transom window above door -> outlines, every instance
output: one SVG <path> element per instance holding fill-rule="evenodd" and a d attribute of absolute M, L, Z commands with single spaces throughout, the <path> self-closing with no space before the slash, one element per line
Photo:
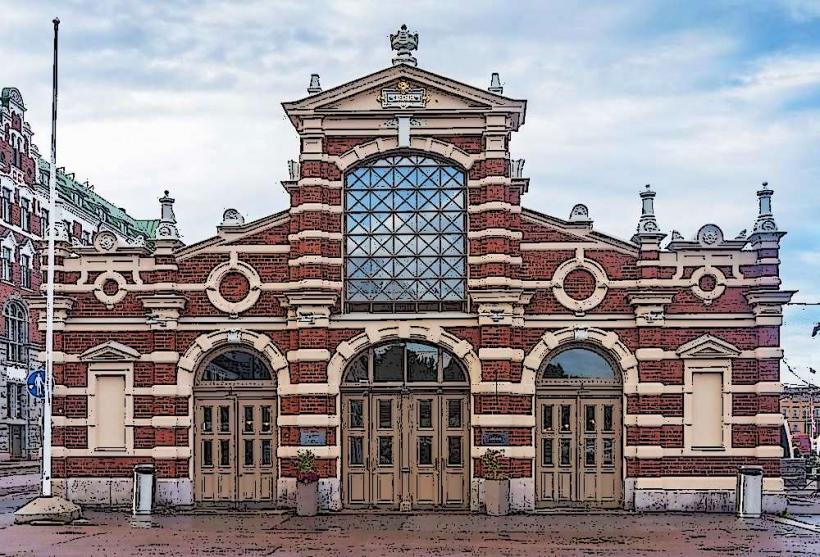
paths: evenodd
<path fill-rule="evenodd" d="M 346 284 L 345 300 L 348 311 L 394 312 L 439 311 L 461 311 L 466 300 L 466 174 L 454 165 L 423 156 L 406 154 L 385 157 L 367 162 L 347 173 L 345 181 Z"/>
<path fill-rule="evenodd" d="M 259 356 L 244 350 L 230 350 L 221 353 L 211 359 L 205 366 L 200 377 L 201 383 L 216 382 L 259 381 L 272 381 L 272 376 L 269 368 Z"/>
<path fill-rule="evenodd" d="M 559 352 L 547 360 L 541 370 L 540 379 L 542 383 L 549 383 L 564 380 L 579 381 L 595 383 L 618 383 L 619 375 L 612 363 L 596 350 L 583 347 L 573 347 Z"/>
<path fill-rule="evenodd" d="M 420 342 L 393 342 L 374 347 L 358 355 L 347 367 L 344 377 L 344 383 L 348 385 L 371 384 L 438 383 L 463 385 L 467 383 L 467 376 L 465 368 L 458 358 L 446 349 Z"/>

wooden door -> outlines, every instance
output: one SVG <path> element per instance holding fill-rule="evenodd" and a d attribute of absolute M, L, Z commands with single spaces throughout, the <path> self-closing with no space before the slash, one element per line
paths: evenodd
<path fill-rule="evenodd" d="M 347 507 L 368 506 L 371 500 L 371 483 L 370 466 L 371 458 L 369 429 L 371 425 L 369 397 L 365 395 L 346 395 L 343 399 L 342 422 L 343 448 L 344 468 L 343 491 Z"/>
<path fill-rule="evenodd" d="M 442 486 L 440 504 L 445 507 L 462 508 L 469 507 L 470 490 L 469 483 L 469 429 L 468 425 L 469 417 L 468 395 L 460 394 L 456 395 L 441 395 L 440 436 L 439 434 L 441 482 Z"/>
<path fill-rule="evenodd" d="M 197 481 L 196 498 L 197 502 L 231 502 L 236 500 L 236 456 L 235 452 L 236 434 L 235 401 L 231 398 L 216 399 L 197 399 L 195 407 L 196 422 L 195 427 L 195 461 Z"/>
<path fill-rule="evenodd" d="M 275 401 L 255 398 L 245 398 L 240 396 L 237 400 L 238 414 L 241 418 L 236 450 L 238 463 L 237 486 L 238 492 L 238 501 L 244 504 L 253 504 L 274 503 L 276 495 L 276 460 Z"/>
<path fill-rule="evenodd" d="M 409 395 L 407 421 L 410 425 L 409 431 L 405 428 L 404 432 L 409 438 L 405 441 L 408 445 L 409 471 L 410 502 L 413 508 L 431 508 L 441 504 L 441 466 L 440 421 L 441 417 L 439 396 L 435 394 Z"/>
<path fill-rule="evenodd" d="M 400 496 L 401 417 L 400 408 L 400 396 L 396 394 L 374 394 L 370 397 L 371 405 L 371 429 L 369 454 L 371 455 L 368 462 L 371 476 L 370 489 L 370 501 L 372 505 L 393 508 L 398 507 Z"/>
<path fill-rule="evenodd" d="M 567 398 L 543 398 L 538 400 L 537 416 L 539 449 L 538 453 L 537 493 L 539 502 L 550 504 L 571 504 L 577 500 L 577 412 L 575 399 Z"/>
<path fill-rule="evenodd" d="M 196 502 L 254 506 L 274 506 L 276 499 L 276 480 L 277 470 L 276 401 L 275 397 L 261 398 L 238 394 L 207 398 L 197 398 L 195 404 L 195 454 Z"/>
<path fill-rule="evenodd" d="M 580 447 L 579 484 L 579 500 L 586 505 L 600 507 L 616 507 L 620 505 L 621 493 L 621 401 L 620 396 L 604 397 L 582 397 L 579 402 L 580 407 L 579 442 Z"/>

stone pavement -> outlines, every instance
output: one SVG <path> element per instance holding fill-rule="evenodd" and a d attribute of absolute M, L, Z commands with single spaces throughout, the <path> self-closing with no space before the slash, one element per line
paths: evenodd
<path fill-rule="evenodd" d="M 465 514 L 339 514 L 309 518 L 273 513 L 159 515 L 135 525 L 127 514 L 89 512 L 89 524 L 54 527 L 12 525 L 6 520 L 0 520 L 0 553 L 12 555 L 104 555 L 108 557 L 131 555 L 191 555 L 358 556 L 380 557 L 385 556 L 501 555 L 513 557 L 543 555 L 650 555 L 655 556 L 698 555 L 727 556 L 744 555 L 820 555 L 820 534 L 766 519 L 740 520 L 730 515 L 682 514 L 549 514 L 494 517 Z"/>
<path fill-rule="evenodd" d="M 39 490 L 41 477 L 39 469 L 39 462 L 23 461 L 25 462 L 5 462 L 0 465 L 0 496 L 3 496 L 16 493 L 33 493 Z"/>

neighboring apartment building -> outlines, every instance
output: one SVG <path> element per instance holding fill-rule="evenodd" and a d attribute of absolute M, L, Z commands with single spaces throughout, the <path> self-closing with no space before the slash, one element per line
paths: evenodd
<path fill-rule="evenodd" d="M 49 163 L 41 158 L 32 140 L 33 132 L 26 118 L 26 108 L 19 90 L 9 87 L 0 92 L 0 306 L 3 314 L 2 337 L 0 344 L 0 460 L 38 458 L 41 439 L 41 403 L 27 394 L 26 380 L 29 373 L 41 365 L 36 362 L 37 352 L 42 348 L 42 339 L 26 298 L 36 295 L 41 283 L 38 241 L 43 238 L 48 220 L 48 189 Z M 135 220 L 96 194 L 90 186 L 78 183 L 73 175 L 58 169 L 57 181 L 58 193 L 57 207 L 60 235 L 74 245 L 90 244 L 99 230 L 109 230 L 124 242 L 141 244 L 152 237 L 156 221 Z"/>
<path fill-rule="evenodd" d="M 141 462 L 155 465 L 159 505 L 294 506 L 297 451 L 315 452 L 322 507 L 330 509 L 481 509 L 484 495 L 481 457 L 490 447 L 503 451 L 514 511 L 559 507 L 732 511 L 738 465 L 762 466 L 765 510 L 784 510 L 779 411 L 782 307 L 794 292 L 780 289 L 779 252 L 782 235 L 772 215 L 770 188 L 757 191 L 758 213 L 750 234 L 729 238 L 715 224 L 704 224 L 690 241 L 673 232 L 668 244 L 655 214 L 653 190 L 642 191 L 636 234 L 627 242 L 595 230 L 586 206 L 577 204 L 565 220 L 521 205 L 530 184 L 511 154 L 511 140 L 525 120 L 527 102 L 504 96 L 496 74 L 485 90 L 415 67 L 416 36 L 403 29 L 390 39 L 396 55 L 390 67 L 324 91 L 315 76 L 305 98 L 282 105 L 299 136 L 300 155 L 284 185 L 291 205 L 248 224 L 236 210 L 227 210 L 215 236 L 186 247 L 180 243 L 170 196 L 161 197 L 162 215 L 152 246 L 133 247 L 101 232 L 91 247 L 60 242 L 57 264 L 54 449 L 55 491 L 77 502 L 101 505 L 130 505 L 132 468 Z"/>
<path fill-rule="evenodd" d="M 780 411 L 787 420 L 792 434 L 804 434 L 814 441 L 820 434 L 820 387 L 798 386 L 785 386 L 780 398 Z"/>

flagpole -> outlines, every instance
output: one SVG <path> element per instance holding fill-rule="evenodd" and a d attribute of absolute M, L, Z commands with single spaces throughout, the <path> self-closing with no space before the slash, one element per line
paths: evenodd
<path fill-rule="evenodd" d="M 42 496 L 47 497 L 52 497 L 52 484 L 51 480 L 52 466 L 52 394 L 53 372 L 54 273 L 55 259 L 56 187 L 56 131 L 58 88 L 58 37 L 59 19 L 53 19 L 54 30 L 53 63 L 52 125 L 51 132 L 51 154 L 49 180 L 48 258 L 46 294 L 47 298 L 46 315 L 46 338 L 45 342 L 46 360 L 45 394 L 43 407 L 42 474 Z"/>

